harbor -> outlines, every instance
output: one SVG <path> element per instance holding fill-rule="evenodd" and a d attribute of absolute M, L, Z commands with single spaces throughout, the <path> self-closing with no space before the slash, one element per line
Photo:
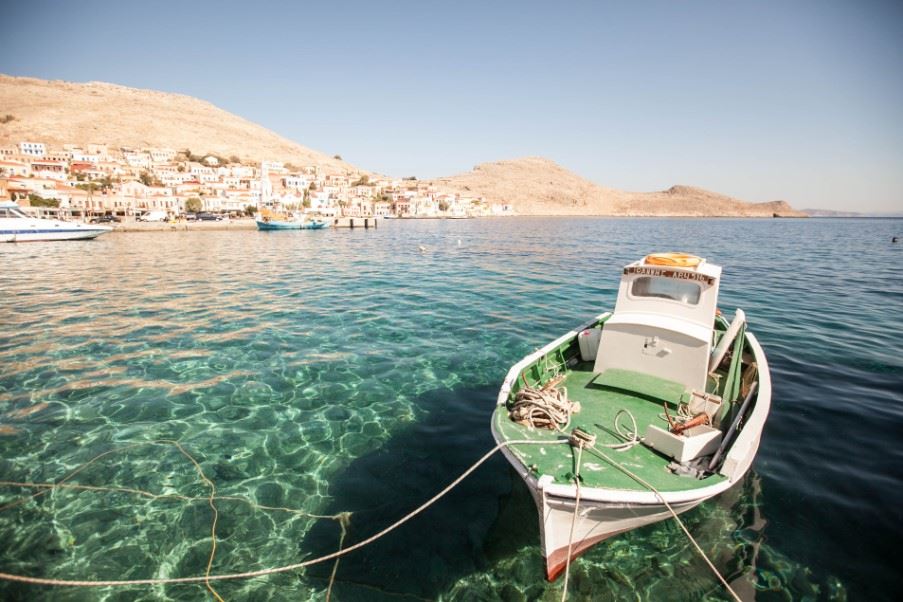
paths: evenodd
<path fill-rule="evenodd" d="M 903 169 L 903 87 L 899 83 L 903 3 L 618 3 L 279 3 L 243 10 L 211 0 L 177 4 L 100 1 L 93 4 L 20 2 L 6 4 L 0 115 L 0 602 L 607 602 L 897 602 L 903 494 L 899 441 L 903 426 Z"/>
<path fill-rule="evenodd" d="M 152 222 L 143 222 L 135 220 L 129 220 L 113 224 L 113 232 L 120 232 L 207 231 L 227 231 L 258 230 L 254 218 L 246 217 L 244 218 L 233 218 L 211 221 L 191 221 L 183 220 Z M 326 219 L 327 228 L 348 229 L 374 229 L 379 227 L 379 219 L 374 217 L 335 217 Z"/>

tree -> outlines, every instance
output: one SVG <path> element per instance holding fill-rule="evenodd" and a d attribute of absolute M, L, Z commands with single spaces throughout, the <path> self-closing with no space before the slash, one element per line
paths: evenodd
<path fill-rule="evenodd" d="M 438 206 L 439 210 L 444 212 L 448 210 L 449 206 L 447 202 L 443 200 L 444 201 L 439 201 Z"/>
<path fill-rule="evenodd" d="M 336 154 L 335 156 L 334 154 L 334 159 L 339 160 L 341 161 L 342 159 L 341 155 Z"/>
<path fill-rule="evenodd" d="M 30 193 L 28 196 L 28 199 L 31 206 L 36 207 L 59 207 L 59 200 L 53 199 L 47 199 L 40 196 L 34 193 Z"/>
<path fill-rule="evenodd" d="M 257 208 L 253 205 L 249 204 L 247 205 L 246 205 L 244 209 L 244 213 L 248 216 L 252 216 L 257 212 Z"/>
<path fill-rule="evenodd" d="M 100 179 L 99 182 L 101 190 L 108 190 L 112 189 L 113 180 L 112 180 L 111 176 L 107 175 Z"/>
<path fill-rule="evenodd" d="M 358 180 L 353 183 L 352 186 L 364 186 L 369 185 L 369 176 L 365 174 L 361 176 Z"/>
<path fill-rule="evenodd" d="M 230 163 L 235 163 L 237 164 L 242 162 L 238 156 L 233 154 L 234 155 L 230 155 L 229 160 Z"/>
<path fill-rule="evenodd" d="M 192 197 L 187 199 L 185 203 L 185 208 L 186 212 L 196 213 L 202 210 L 203 205 L 201 199 L 197 197 Z"/>
<path fill-rule="evenodd" d="M 144 185 L 149 187 L 153 185 L 153 177 L 146 171 L 142 170 L 139 176 L 139 181 Z"/>

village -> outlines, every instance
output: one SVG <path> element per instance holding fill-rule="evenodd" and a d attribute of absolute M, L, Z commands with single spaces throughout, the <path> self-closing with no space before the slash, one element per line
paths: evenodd
<path fill-rule="evenodd" d="M 102 144 L 64 144 L 58 148 L 39 142 L 24 141 L 12 146 L 0 147 L 0 200 L 12 200 L 31 215 L 80 220 L 128 221 L 153 214 L 168 219 L 192 218 L 197 214 L 237 217 L 253 215 L 264 207 L 287 211 L 298 211 L 328 217 L 458 218 L 514 215 L 511 206 L 438 189 L 434 184 L 418 181 L 415 177 L 393 178 L 349 171 L 339 173 L 314 165 L 301 166 L 273 161 L 250 162 L 233 155 L 225 157 L 212 153 L 197 155 L 188 149 L 148 148 L 111 148 Z"/>

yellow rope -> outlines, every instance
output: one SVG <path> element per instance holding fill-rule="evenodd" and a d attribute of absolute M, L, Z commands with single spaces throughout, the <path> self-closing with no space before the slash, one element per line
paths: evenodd
<path fill-rule="evenodd" d="M 350 514 L 345 513 L 340 520 L 341 532 L 339 542 L 338 550 L 341 551 L 343 546 L 345 537 L 347 533 L 347 526 L 349 523 Z M 325 601 L 329 602 L 332 589 L 341 557 L 337 557 L 335 561 L 327 588 Z"/>
<path fill-rule="evenodd" d="M 179 442 L 172 440 L 164 440 L 178 447 L 178 450 L 191 461 L 200 477 L 210 488 L 210 495 L 208 501 L 210 507 L 213 513 L 213 518 L 211 528 L 211 551 L 208 560 L 205 572 L 205 585 L 218 602 L 225 602 L 210 583 L 209 578 L 210 573 L 216 552 L 216 528 L 218 520 L 218 511 L 214 502 L 216 491 L 215 484 L 205 474 L 199 463 L 182 446 Z"/>

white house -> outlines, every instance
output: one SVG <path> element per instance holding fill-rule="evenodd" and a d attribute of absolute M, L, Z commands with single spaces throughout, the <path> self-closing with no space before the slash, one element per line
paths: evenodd
<path fill-rule="evenodd" d="M 141 152 L 125 151 L 123 155 L 126 162 L 129 166 L 138 168 L 149 169 L 151 165 L 151 158 L 149 154 Z"/>
<path fill-rule="evenodd" d="M 19 154 L 37 157 L 43 157 L 46 153 L 46 147 L 44 143 L 34 142 L 19 142 Z"/>
<path fill-rule="evenodd" d="M 168 163 L 172 161 L 176 154 L 176 150 L 165 148 L 154 148 L 148 149 L 148 153 L 154 163 Z"/>

